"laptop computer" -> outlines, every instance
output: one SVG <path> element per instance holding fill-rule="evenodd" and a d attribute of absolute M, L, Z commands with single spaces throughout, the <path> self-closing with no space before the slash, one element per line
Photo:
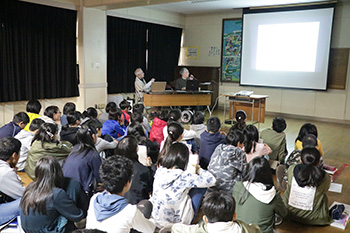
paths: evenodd
<path fill-rule="evenodd" d="M 186 91 L 198 91 L 199 89 L 199 81 L 195 79 L 193 80 L 187 80 L 186 83 Z"/>
<path fill-rule="evenodd" d="M 153 82 L 151 86 L 151 92 L 164 92 L 166 87 L 166 82 Z"/>

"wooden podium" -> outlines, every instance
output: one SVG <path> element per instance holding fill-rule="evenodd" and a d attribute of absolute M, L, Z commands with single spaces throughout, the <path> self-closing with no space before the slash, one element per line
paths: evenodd
<path fill-rule="evenodd" d="M 253 123 L 264 123 L 265 119 L 265 110 L 266 98 L 268 98 L 268 95 L 258 95 L 242 96 L 238 96 L 234 94 L 226 93 L 228 94 L 224 94 L 225 98 L 224 113 L 224 119 L 226 119 L 226 111 L 227 99 L 229 102 L 229 118 L 233 120 L 235 118 L 235 114 L 238 110 L 242 110 L 246 112 L 247 116 L 247 120 L 249 120 Z"/>
<path fill-rule="evenodd" d="M 211 97 L 213 92 L 208 90 L 204 90 L 195 92 L 189 91 L 169 91 L 167 90 L 163 92 L 153 93 L 144 94 L 144 106 L 166 106 L 164 107 L 172 106 L 206 106 L 208 111 L 210 115 L 212 114 L 210 108 L 211 101 Z"/>

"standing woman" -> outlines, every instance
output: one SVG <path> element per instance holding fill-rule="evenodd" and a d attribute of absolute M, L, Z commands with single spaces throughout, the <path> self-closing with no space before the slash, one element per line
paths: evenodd
<path fill-rule="evenodd" d="M 80 182 L 86 192 L 91 194 L 97 186 L 97 182 L 101 182 L 99 174 L 99 169 L 102 162 L 100 157 L 97 151 L 96 152 L 95 144 L 97 140 L 97 132 L 95 127 L 90 120 L 78 128 L 77 134 L 76 134 L 78 143 L 74 146 L 65 163 L 62 169 L 65 176 L 76 180 Z"/>
<path fill-rule="evenodd" d="M 64 190 L 64 177 L 59 163 L 51 155 L 40 159 L 37 164 L 35 171 L 35 180 L 29 184 L 24 193 L 20 205 L 20 212 L 22 227 L 26 233 L 58 232 L 60 233 L 73 231 L 75 228 L 73 222 L 77 222 L 81 220 L 85 217 L 84 211 L 78 208 L 74 202 L 72 201 Z"/>

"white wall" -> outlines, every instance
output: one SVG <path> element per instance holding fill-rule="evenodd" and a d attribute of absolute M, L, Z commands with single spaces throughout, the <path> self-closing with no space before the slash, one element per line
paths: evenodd
<path fill-rule="evenodd" d="M 131 8 L 119 9 L 113 10 L 109 10 L 107 11 L 107 15 L 142 21 L 152 23 L 160 24 L 170 26 L 183 28 L 184 27 L 186 22 L 186 18 L 185 15 L 176 13 L 165 12 L 160 10 L 153 9 L 148 7 L 135 7 Z"/>
<path fill-rule="evenodd" d="M 307 116 L 312 117 L 327 118 L 339 120 L 350 120 L 350 64 L 348 65 L 347 86 L 346 90 L 310 91 L 275 88 L 241 87 L 235 83 L 222 83 L 219 87 L 220 94 L 242 90 L 252 90 L 256 93 L 270 95 L 267 100 L 266 111 L 271 112 Z M 200 59 L 187 59 L 184 55 L 184 50 L 182 50 L 182 64 L 189 66 L 205 66 L 220 67 L 220 56 L 209 56 L 208 51 L 211 46 L 217 46 L 221 49 L 222 19 L 227 18 L 241 18 L 243 13 L 239 10 L 230 12 L 187 16 L 184 37 L 184 47 L 193 46 L 200 46 Z M 350 2 L 342 2 L 337 5 L 335 12 L 332 42 L 332 48 L 350 48 Z M 224 100 L 222 96 L 220 100 L 220 107 L 223 107 Z"/>

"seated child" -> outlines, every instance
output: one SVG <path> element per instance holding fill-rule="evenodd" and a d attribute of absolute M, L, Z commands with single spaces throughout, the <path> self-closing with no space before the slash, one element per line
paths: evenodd
<path fill-rule="evenodd" d="M 162 110 L 161 113 L 156 115 L 153 121 L 153 122 L 150 133 L 149 138 L 152 142 L 157 141 L 159 145 L 159 148 L 164 139 L 163 130 L 167 125 L 168 118 L 168 114 L 169 114 L 168 110 Z"/>
<path fill-rule="evenodd" d="M 66 125 L 62 127 L 62 129 L 60 133 L 60 140 L 63 141 L 69 141 L 73 146 L 77 144 L 78 143 L 77 140 L 76 136 L 78 129 L 79 124 L 80 126 L 81 120 L 81 113 L 77 111 L 73 111 L 75 112 L 71 112 L 67 113 L 66 117 L 67 123 Z"/>
<path fill-rule="evenodd" d="M 86 217 L 86 206 L 87 198 L 84 198 L 84 193 L 81 189 L 80 184 L 74 180 L 66 179 L 63 175 L 60 165 L 57 160 L 50 156 L 45 156 L 39 159 L 35 169 L 35 175 L 36 179 L 27 186 L 23 195 L 20 205 L 20 214 L 22 227 L 25 232 L 30 232 L 34 233 L 43 232 L 71 232 L 76 228 L 73 222 L 78 222 Z"/>
<path fill-rule="evenodd" d="M 190 126 L 190 130 L 194 130 L 192 131 L 196 132 L 196 138 L 195 136 L 196 144 L 199 145 L 200 145 L 200 135 L 208 128 L 203 124 L 204 122 L 204 114 L 202 112 L 198 111 L 196 111 L 193 116 L 192 124 Z"/>
<path fill-rule="evenodd" d="M 246 154 L 248 164 L 253 158 L 267 155 L 271 153 L 272 151 L 270 147 L 267 144 L 259 143 L 259 133 L 257 128 L 253 125 L 249 125 L 244 128 L 243 133 L 245 138 L 244 145 L 244 150 Z"/>
<path fill-rule="evenodd" d="M 151 158 L 152 162 L 156 163 L 158 158 L 159 152 L 158 144 L 157 142 L 153 142 L 148 139 L 145 134 L 145 130 L 142 125 L 138 122 L 133 122 L 128 126 L 127 135 L 130 136 L 134 136 L 137 140 L 138 146 L 139 144 L 139 150 L 142 146 L 145 148 L 144 153 L 145 151 L 143 158 L 147 157 Z M 138 154 L 142 154 L 140 150 Z M 134 114 L 138 114 L 140 113 L 136 113 Z"/>
<path fill-rule="evenodd" d="M 98 115 L 98 114 L 97 110 L 93 107 L 88 107 L 82 114 L 82 119 L 88 118 L 91 119 L 97 119 Z"/>
<path fill-rule="evenodd" d="M 29 119 L 28 115 L 24 112 L 20 112 L 16 114 L 15 114 L 12 121 L 7 124 L 6 124 L 0 128 L 0 138 L 7 137 L 15 137 L 21 130 L 25 128 L 25 127 L 29 122 L 30 119 Z"/>
<path fill-rule="evenodd" d="M 209 163 L 211 158 L 212 154 L 217 146 L 225 143 L 225 136 L 220 133 L 221 123 L 219 118 L 217 117 L 210 117 L 207 122 L 207 130 L 202 133 L 200 137 L 200 148 L 201 148 L 199 153 L 200 165 L 203 169 L 207 169 Z"/>
<path fill-rule="evenodd" d="M 259 226 L 262 232 L 267 233 L 274 233 L 275 216 L 276 212 L 282 218 L 286 216 L 288 212 L 283 202 L 279 192 L 277 192 L 274 186 L 272 174 L 268 161 L 262 157 L 256 157 L 249 162 L 245 176 L 243 177 L 243 181 L 237 182 L 234 187 L 233 196 L 235 198 L 237 206 L 236 205 L 237 219 L 238 219 L 249 224 L 255 224 Z"/>
<path fill-rule="evenodd" d="M 138 204 L 141 200 L 149 199 L 149 195 L 152 191 L 153 185 L 153 172 L 151 168 L 150 159 L 148 162 L 147 167 L 143 165 L 139 162 L 139 157 L 137 153 L 138 148 L 137 139 L 133 136 L 128 135 L 121 140 L 118 144 L 115 154 L 121 155 L 132 160 L 133 164 L 133 175 L 130 190 L 123 195 L 128 200 L 130 204 Z"/>
<path fill-rule="evenodd" d="M 276 171 L 276 175 L 278 184 L 278 189 L 281 191 L 285 191 L 286 188 L 288 183 L 288 176 L 287 172 L 289 167 L 295 164 L 300 164 L 301 162 L 301 151 L 303 150 L 294 150 L 287 158 L 285 164 L 281 164 L 277 167 Z M 314 135 L 310 134 L 308 134 L 304 136 L 302 143 L 303 148 L 316 148 L 317 146 L 317 139 Z"/>
<path fill-rule="evenodd" d="M 119 142 L 115 139 L 113 139 L 108 135 L 106 136 L 109 136 L 110 141 L 108 141 L 103 138 L 101 138 L 102 136 L 102 125 L 100 121 L 96 119 L 92 119 L 88 121 L 96 128 L 97 134 L 97 139 L 95 145 L 96 150 L 100 155 L 101 158 L 105 158 L 109 156 L 106 155 L 113 155 L 113 149 L 115 149 L 118 143 Z M 81 124 L 84 125 L 85 123 Z"/>
<path fill-rule="evenodd" d="M 130 122 L 130 118 L 129 111 L 131 110 L 131 106 L 129 102 L 125 99 L 124 99 L 120 102 L 119 106 L 122 111 L 122 120 L 124 121 L 124 125 L 127 126 L 129 125 L 131 121 Z"/>
<path fill-rule="evenodd" d="M 130 189 L 133 172 L 133 166 L 132 161 L 120 155 L 112 156 L 103 161 L 100 171 L 100 174 L 103 184 L 106 190 L 102 193 L 97 193 L 91 198 L 86 223 L 86 228 L 91 229 L 96 229 L 112 233 L 129 232 L 132 228 L 140 232 L 149 233 L 153 233 L 155 229 L 155 226 L 153 221 L 146 218 L 144 215 L 149 215 L 141 212 L 136 205 L 132 205 L 122 196 Z"/>
<path fill-rule="evenodd" d="M 126 126 L 124 125 L 124 121 L 122 118 L 122 111 L 119 109 L 115 110 L 110 110 L 108 114 L 108 117 L 109 119 L 103 123 L 102 131 L 102 135 L 106 135 L 107 134 L 116 139 L 117 139 L 125 135 L 126 131 Z"/>
<path fill-rule="evenodd" d="M 137 112 L 141 113 L 143 117 L 142 124 L 146 130 L 149 135 L 151 128 L 151 127 L 147 118 L 143 115 L 144 113 L 144 105 L 139 103 L 140 104 L 135 104 L 133 107 L 133 112 Z"/>
<path fill-rule="evenodd" d="M 176 142 L 182 142 L 184 132 L 184 128 L 182 124 L 176 121 L 174 121 L 169 124 L 167 128 L 168 130 L 168 135 L 166 139 L 161 143 L 160 152 L 158 156 L 157 165 L 162 166 L 162 161 L 165 156 L 167 156 L 169 150 L 172 144 Z M 187 169 L 194 171 L 194 169 L 193 165 L 198 165 L 199 163 L 198 155 L 191 152 L 191 147 L 188 143 L 184 144 L 186 145 L 189 151 L 189 157 Z"/>
<path fill-rule="evenodd" d="M 117 106 L 115 102 L 111 102 L 107 103 L 107 104 L 105 108 L 105 112 L 102 113 L 98 118 L 98 119 L 103 125 L 108 119 L 108 115 L 111 110 L 115 111 L 117 110 Z"/>
<path fill-rule="evenodd" d="M 20 157 L 16 166 L 17 167 L 17 171 L 23 171 L 25 167 L 26 162 L 28 153 L 31 147 L 32 141 L 33 138 L 36 133 L 40 127 L 41 125 L 45 123 L 43 120 L 36 118 L 34 119 L 33 119 L 31 125 L 30 123 L 29 131 L 22 130 L 14 137 L 19 140 L 20 140 L 21 144 Z"/>
<path fill-rule="evenodd" d="M 72 148 L 72 144 L 68 142 L 60 142 L 56 139 L 57 135 L 57 124 L 45 123 L 41 125 L 38 131 L 34 136 L 32 142 L 30 150 L 29 150 L 25 167 L 25 171 L 30 178 L 33 179 L 35 178 L 35 167 L 38 160 L 45 156 L 52 156 L 58 160 L 61 165 L 62 165 L 70 152 Z"/>
<path fill-rule="evenodd" d="M 194 153 L 198 152 L 198 150 L 197 145 L 195 141 L 196 133 L 193 131 L 184 129 L 182 141 L 186 141 L 186 143 L 191 145 L 191 149 L 192 153 Z M 167 124 L 169 124 L 174 121 L 181 122 L 181 111 L 178 109 L 174 109 L 170 111 L 168 116 L 168 120 Z M 167 138 L 168 134 L 167 126 L 163 128 L 163 132 L 164 140 Z"/>
<path fill-rule="evenodd" d="M 236 112 L 235 117 L 236 121 L 234 125 L 230 128 L 233 129 L 237 129 L 243 131 L 243 130 L 246 126 L 247 116 L 245 112 L 246 111 L 240 110 Z"/>
<path fill-rule="evenodd" d="M 131 114 L 131 121 L 129 125 L 131 124 L 134 123 L 138 123 L 143 127 L 144 133 L 147 138 L 149 138 L 149 133 L 146 129 L 143 123 L 143 117 L 142 113 L 136 111 Z M 128 132 L 128 127 L 129 127 L 128 125 L 127 130 Z M 157 147 L 159 146 L 157 143 Z"/>
<path fill-rule="evenodd" d="M 63 113 L 60 120 L 61 122 L 62 127 L 67 125 L 68 124 L 67 117 L 68 113 L 75 112 L 76 110 L 76 105 L 72 102 L 68 102 L 64 105 L 63 109 Z"/>
<path fill-rule="evenodd" d="M 25 188 L 23 186 L 16 173 L 15 168 L 20 155 L 21 142 L 19 140 L 12 137 L 5 137 L 0 139 L 0 225 L 5 223 L 17 216 L 19 216 L 19 209 L 20 199 L 22 196 Z"/>
<path fill-rule="evenodd" d="M 56 106 L 52 105 L 47 107 L 44 112 L 44 115 L 39 118 L 45 121 L 45 123 L 49 123 L 57 125 L 57 133 L 56 138 L 59 140 L 62 127 L 61 122 L 61 113 L 60 109 Z"/>
<path fill-rule="evenodd" d="M 300 129 L 298 136 L 295 141 L 295 150 L 302 149 L 302 141 L 303 137 L 307 134 L 312 134 L 317 138 L 318 138 L 318 134 L 317 127 L 313 124 L 309 123 L 305 123 Z M 324 155 L 322 145 L 319 139 L 317 139 L 317 149 L 319 150 L 321 157 Z"/>
<path fill-rule="evenodd" d="M 96 130 L 95 126 L 90 122 L 86 122 L 83 126 L 79 127 L 76 134 L 77 140 L 77 144 L 73 148 L 71 152 L 67 158 L 64 164 L 62 169 L 64 176 L 74 179 L 80 182 L 84 189 L 86 193 L 92 193 L 95 189 L 100 181 L 99 170 L 102 162 L 100 157 L 98 153 L 95 148 L 95 144 L 97 139 Z"/>
<path fill-rule="evenodd" d="M 253 224 L 247 224 L 239 220 L 236 220 L 236 215 L 235 211 L 236 205 L 235 201 L 231 194 L 226 193 L 224 192 L 214 191 L 208 194 L 207 194 L 203 202 L 202 208 L 204 213 L 203 222 L 196 225 L 187 225 L 179 223 L 174 224 L 171 229 L 172 233 L 235 233 L 259 233 L 261 232 L 258 226 Z"/>
<path fill-rule="evenodd" d="M 201 169 L 197 164 L 195 167 L 195 172 L 193 173 L 188 169 L 186 169 L 189 158 L 189 151 L 187 146 L 182 143 L 175 143 L 170 146 L 167 154 L 163 158 L 161 166 L 157 170 L 154 178 L 153 193 L 151 200 L 153 207 L 152 215 L 158 227 L 163 227 L 171 223 L 181 223 L 190 224 L 195 214 L 189 193 L 190 189 L 195 188 L 206 188 L 215 185 L 215 177 L 208 171 Z"/>
<path fill-rule="evenodd" d="M 302 163 L 290 166 L 288 170 L 288 183 L 287 188 L 283 196 L 283 200 L 288 209 L 289 217 L 294 221 L 310 225 L 329 225 L 331 221 L 329 213 L 328 199 L 326 194 L 329 188 L 331 180 L 329 175 L 321 168 L 319 166 L 321 156 L 319 151 L 315 148 L 304 148 L 301 153 L 301 157 Z"/>
<path fill-rule="evenodd" d="M 246 157 L 244 151 L 242 150 L 244 139 L 243 133 L 239 130 L 236 129 L 229 132 L 226 137 L 226 144 L 221 144 L 217 146 L 211 157 L 208 169 L 216 178 L 216 186 L 208 189 L 210 191 L 214 190 L 212 189 L 228 192 L 226 193 L 232 194 L 233 188 L 237 181 L 241 181 L 246 169 L 247 163 Z"/>
<path fill-rule="evenodd" d="M 286 138 L 286 136 L 284 132 L 283 132 L 286 128 L 286 123 L 284 119 L 280 117 L 277 117 L 273 119 L 273 121 L 272 128 L 268 128 L 263 130 L 260 135 L 260 137 L 263 141 L 266 144 L 270 147 L 272 151 L 269 155 L 269 159 L 273 161 L 277 161 L 281 164 L 283 164 L 287 153 Z"/>
<path fill-rule="evenodd" d="M 29 127 L 32 121 L 33 120 L 40 117 L 42 115 L 39 115 L 40 112 L 42 107 L 40 102 L 38 100 L 34 99 L 30 100 L 29 100 L 26 106 L 26 112 L 29 118 L 30 119 L 28 123 L 24 129 L 24 130 L 29 132 Z"/>

